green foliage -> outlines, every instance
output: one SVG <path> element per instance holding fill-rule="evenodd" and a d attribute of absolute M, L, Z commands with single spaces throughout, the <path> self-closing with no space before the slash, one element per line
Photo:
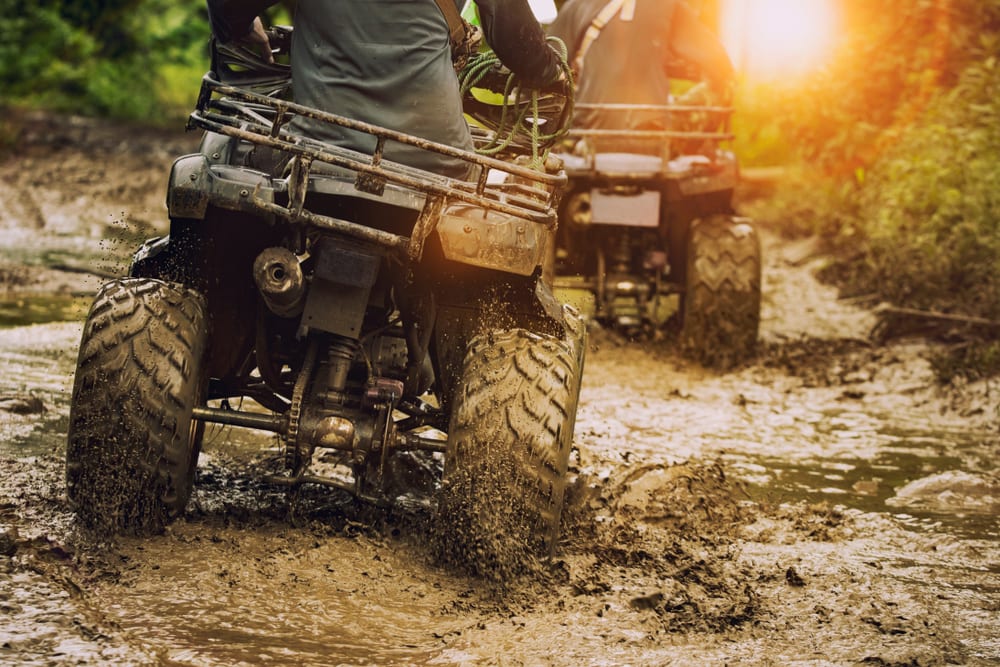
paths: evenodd
<path fill-rule="evenodd" d="M 3 102 L 95 115 L 155 121 L 174 120 L 187 114 L 196 95 L 200 79 L 208 64 L 207 45 L 209 34 L 205 0 L 41 0 L 30 3 L 0 0 L 0 12 L 5 18 L 0 24 L 0 88 L 3 92 Z M 289 24 L 295 1 L 284 0 L 270 12 L 275 21 Z"/>
<path fill-rule="evenodd" d="M 887 298 L 916 307 L 951 309 L 958 303 L 965 314 L 1000 319 L 1000 124 L 1000 68 L 994 56 L 966 67 L 955 87 L 936 96 L 921 123 L 900 134 L 897 145 L 873 167 L 861 193 L 861 209 L 876 275 L 882 279 L 882 291 Z"/>
<path fill-rule="evenodd" d="M 778 121 L 793 140 L 801 167 L 774 199 L 761 207 L 758 214 L 781 223 L 794 233 L 814 232 L 824 236 L 843 258 L 826 272 L 850 294 L 866 294 L 898 305 L 1000 320 L 1000 4 L 1000 0 L 907 0 L 847 0 L 856 22 L 847 56 L 804 90 L 782 92 L 780 107 L 788 111 Z M 999 346 L 994 340 L 942 356 L 936 364 L 942 378 L 1000 373 Z"/>
<path fill-rule="evenodd" d="M 794 156 L 793 146 L 776 117 L 774 100 L 776 93 L 773 84 L 759 84 L 754 86 L 743 85 L 738 88 L 734 105 L 736 112 L 732 117 L 731 128 L 735 138 L 734 148 L 742 166 L 747 167 L 775 166 L 787 164 Z"/>
<path fill-rule="evenodd" d="M 833 64 L 803 87 L 783 93 L 776 108 L 784 130 L 804 159 L 829 174 L 844 177 L 868 166 L 910 126 L 919 122 L 927 107 L 940 90 L 953 86 L 969 63 L 991 55 L 979 38 L 1000 28 L 1000 0 L 843 0 L 842 5 L 847 21 L 847 31 Z"/>
<path fill-rule="evenodd" d="M 203 0 L 45 0 L 35 3 L 15 3 L 11 0 L 0 0 L 0 10 L 6 18 L 0 24 L 0 85 L 7 101 L 95 115 L 151 119 L 161 118 L 170 111 L 161 107 L 160 93 L 162 82 L 159 71 L 165 66 L 183 62 L 192 68 L 192 85 L 196 87 L 204 62 L 204 46 L 208 31 Z"/>

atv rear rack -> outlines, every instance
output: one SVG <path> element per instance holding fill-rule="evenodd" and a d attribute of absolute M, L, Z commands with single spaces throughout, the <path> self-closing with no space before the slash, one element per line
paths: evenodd
<path fill-rule="evenodd" d="M 355 225 L 309 212 L 304 207 L 306 194 L 314 176 L 321 176 L 332 167 L 353 173 L 355 194 L 377 199 L 383 196 L 387 186 L 419 193 L 414 206 L 433 226 L 432 214 L 452 204 L 467 204 L 486 212 L 495 212 L 554 228 L 559 198 L 567 181 L 565 173 L 550 174 L 425 139 L 221 83 L 209 73 L 205 75 L 196 108 L 189 118 L 188 128 L 199 128 L 288 153 L 293 159 L 285 175 L 272 179 L 275 189 L 288 191 L 288 206 L 245 195 L 260 212 L 279 216 L 293 222 L 305 222 L 358 235 L 345 227 Z M 469 165 L 470 180 L 455 178 L 385 160 L 382 155 L 387 141 L 410 145 L 423 150 L 455 158 Z M 372 135 L 377 143 L 371 155 L 288 132 L 285 126 L 295 116 L 307 117 L 316 121 Z M 390 245 L 405 246 L 409 240 L 398 236 Z"/>
<path fill-rule="evenodd" d="M 633 147 L 640 143 L 647 144 L 641 154 L 652 155 L 648 148 L 657 147 L 656 155 L 660 158 L 660 166 L 651 170 L 643 170 L 641 174 L 616 172 L 615 176 L 683 178 L 690 174 L 694 162 L 686 158 L 699 152 L 676 151 L 677 142 L 699 142 L 716 148 L 721 142 L 734 140 L 734 135 L 729 130 L 730 117 L 733 112 L 732 107 L 695 105 L 609 104 L 580 104 L 575 105 L 578 111 L 630 112 L 654 112 L 662 114 L 665 129 L 586 128 L 574 127 L 568 134 L 569 139 L 581 142 L 584 150 L 577 148 L 572 156 L 565 156 L 567 171 L 577 173 L 602 171 L 596 156 L 600 153 L 641 153 L 636 150 L 604 150 L 603 146 L 615 141 L 627 141 Z M 722 128 L 718 130 L 677 129 L 680 124 L 698 125 Z"/>

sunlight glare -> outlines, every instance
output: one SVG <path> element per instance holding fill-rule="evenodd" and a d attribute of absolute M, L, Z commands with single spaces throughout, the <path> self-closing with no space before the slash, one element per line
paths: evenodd
<path fill-rule="evenodd" d="M 737 69 L 748 76 L 755 78 L 773 78 L 804 73 L 822 64 L 832 49 L 838 19 L 833 0 L 724 0 L 722 26 L 723 39 Z"/>

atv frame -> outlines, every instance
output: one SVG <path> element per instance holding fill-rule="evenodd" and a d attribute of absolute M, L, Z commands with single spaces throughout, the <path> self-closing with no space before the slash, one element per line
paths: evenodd
<path fill-rule="evenodd" d="M 150 240 L 136 252 L 128 278 L 111 281 L 99 291 L 85 326 L 74 386 L 67 456 L 67 490 L 81 520 L 112 532 L 155 532 L 184 511 L 191 494 L 206 423 L 273 432 L 282 446 L 284 471 L 268 474 L 263 481 L 294 489 L 308 482 L 343 489 L 363 500 L 389 506 L 409 491 L 393 471 L 405 456 L 442 456 L 444 470 L 431 489 L 441 521 L 467 536 L 454 542 L 485 558 L 482 544 L 498 535 L 497 517 L 509 517 L 499 532 L 527 549 L 556 544 L 585 349 L 585 331 L 578 313 L 556 300 L 540 276 L 567 176 L 539 171 L 304 106 L 254 90 L 273 81 L 231 86 L 208 73 L 188 125 L 204 132 L 200 150 L 173 163 L 168 191 L 170 235 Z M 468 165 L 470 179 L 451 178 L 386 160 L 383 149 L 392 141 L 455 158 Z M 376 148 L 367 155 L 289 132 L 286 124 L 297 116 L 371 135 Z M 288 159 L 280 174 L 248 166 L 257 150 L 274 151 Z"/>

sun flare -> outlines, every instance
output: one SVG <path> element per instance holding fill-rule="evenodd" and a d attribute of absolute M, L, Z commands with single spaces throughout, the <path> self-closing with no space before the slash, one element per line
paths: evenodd
<path fill-rule="evenodd" d="M 822 64 L 831 51 L 837 28 L 838 17 L 832 0 L 724 0 L 722 26 L 723 38 L 736 67 L 747 75 L 756 78 L 770 78 L 804 73 Z"/>

